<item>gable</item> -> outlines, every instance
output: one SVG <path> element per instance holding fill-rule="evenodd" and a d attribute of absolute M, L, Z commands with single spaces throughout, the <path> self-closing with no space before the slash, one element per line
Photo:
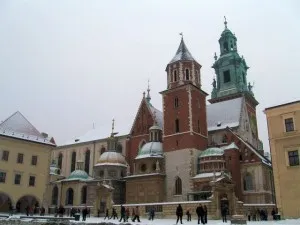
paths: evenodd
<path fill-rule="evenodd" d="M 137 113 L 132 126 L 130 133 L 131 136 L 134 136 L 147 134 L 149 133 L 149 129 L 153 124 L 153 118 L 152 113 L 150 109 L 147 104 L 148 104 L 145 99 L 146 98 L 143 98 L 140 105 Z"/>
<path fill-rule="evenodd" d="M 240 120 L 242 109 L 243 98 L 242 97 L 228 100 L 207 105 L 207 123 L 208 131 L 213 131 L 217 130 L 226 129 L 226 127 L 231 127 L 229 128 L 238 127 L 240 124 Z"/>

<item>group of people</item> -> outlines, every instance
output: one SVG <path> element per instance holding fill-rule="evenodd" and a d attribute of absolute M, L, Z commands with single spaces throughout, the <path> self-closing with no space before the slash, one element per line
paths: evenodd
<path fill-rule="evenodd" d="M 199 225 L 201 221 L 201 224 L 207 224 L 207 215 L 208 211 L 206 205 L 202 206 L 200 203 L 199 205 L 196 209 L 196 213 L 198 218 L 198 223 Z M 177 225 L 180 220 L 181 225 L 182 223 L 183 225 L 182 221 L 183 213 L 183 209 L 181 205 L 182 204 L 179 204 L 176 209 L 176 213 L 177 219 L 176 223 Z M 186 212 L 187 217 L 187 221 L 191 221 L 191 210 L 189 207 Z"/>
<path fill-rule="evenodd" d="M 137 219 L 137 222 L 141 222 L 140 219 L 140 211 L 139 206 L 137 206 L 134 208 L 132 208 L 132 211 L 130 216 L 130 209 L 128 208 L 126 208 L 122 205 L 121 204 L 120 217 L 119 222 L 122 222 L 123 219 L 123 222 L 128 222 L 128 221 L 131 215 L 131 218 L 132 222 L 135 222 Z M 104 219 L 118 219 L 118 216 L 115 208 L 112 208 L 112 212 L 110 217 L 109 214 L 109 210 L 107 207 Z M 154 212 L 152 217 L 151 215 L 152 221 L 154 217 Z"/>
<path fill-rule="evenodd" d="M 268 219 L 268 210 L 266 209 L 252 209 L 254 210 L 249 210 L 247 213 L 248 221 L 267 221 Z M 278 213 L 277 209 L 273 208 L 271 212 L 271 214 L 273 218 L 273 220 L 276 220 L 276 216 Z"/>

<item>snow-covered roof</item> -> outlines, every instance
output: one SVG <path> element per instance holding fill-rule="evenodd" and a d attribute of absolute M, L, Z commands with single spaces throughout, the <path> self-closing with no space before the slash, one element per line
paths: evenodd
<path fill-rule="evenodd" d="M 17 111 L 0 124 L 0 135 L 23 140 L 35 142 L 55 146 L 55 143 L 52 143 L 50 138 L 43 137 L 43 136 L 26 118 L 18 111 Z"/>
<path fill-rule="evenodd" d="M 183 60 L 184 61 L 188 60 L 189 61 L 194 61 L 194 59 L 192 55 L 187 48 L 184 42 L 183 38 L 182 37 L 180 44 L 176 53 L 172 60 L 168 64 L 173 63 L 177 61 Z"/>
<path fill-rule="evenodd" d="M 160 128 L 163 128 L 163 115 L 162 111 L 161 111 L 157 109 L 153 106 L 150 104 L 148 104 L 151 111 L 153 115 L 155 114 L 157 124 L 158 124 Z"/>
<path fill-rule="evenodd" d="M 219 147 L 224 150 L 231 149 L 239 149 L 233 141 L 232 143 L 226 146 L 225 146 Z"/>
<path fill-rule="evenodd" d="M 109 128 L 96 128 L 88 131 L 88 132 L 81 136 L 76 137 L 68 141 L 61 145 L 59 146 L 64 146 L 69 145 L 83 143 L 98 140 L 107 138 L 110 136 L 107 131 L 109 131 Z M 122 136 L 127 135 L 127 132 L 122 132 L 122 134 L 117 136 Z"/>
<path fill-rule="evenodd" d="M 146 174 L 142 174 L 132 175 L 124 177 L 125 179 L 128 178 L 144 177 L 149 176 L 164 175 L 161 173 L 150 173 Z"/>
<path fill-rule="evenodd" d="M 214 176 L 214 173 L 212 172 L 208 172 L 210 173 L 202 173 L 198 174 L 192 178 L 194 179 L 209 178 Z M 217 177 L 221 175 L 221 172 L 216 172 L 215 175 Z"/>
<path fill-rule="evenodd" d="M 158 158 L 156 157 L 162 158 L 163 156 L 163 150 L 162 143 L 160 142 L 149 142 L 144 145 L 143 145 L 141 149 L 139 150 L 138 155 L 135 159 L 138 159 L 151 157 Z"/>
<path fill-rule="evenodd" d="M 212 131 L 217 130 L 224 129 L 227 127 L 235 127 L 239 126 L 240 118 L 242 110 L 242 98 L 240 97 L 241 98 L 237 98 L 225 101 L 215 103 L 208 105 L 207 106 L 207 121 L 208 131 Z"/>

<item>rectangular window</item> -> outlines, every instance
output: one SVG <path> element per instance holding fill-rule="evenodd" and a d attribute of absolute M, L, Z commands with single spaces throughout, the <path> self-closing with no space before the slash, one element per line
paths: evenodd
<path fill-rule="evenodd" d="M 20 185 L 21 181 L 21 174 L 15 174 L 14 184 L 16 185 Z"/>
<path fill-rule="evenodd" d="M 198 120 L 197 123 L 197 130 L 199 134 L 200 132 L 200 120 Z"/>
<path fill-rule="evenodd" d="M 17 163 L 22 164 L 23 162 L 24 154 L 20 153 L 18 153 L 17 162 Z"/>
<path fill-rule="evenodd" d="M 179 99 L 176 97 L 175 96 L 174 103 L 174 107 L 177 108 L 179 107 Z"/>
<path fill-rule="evenodd" d="M 0 183 L 5 183 L 6 177 L 6 173 L 4 172 L 0 172 Z"/>
<path fill-rule="evenodd" d="M 230 72 L 231 71 L 227 70 L 223 72 L 224 79 L 224 83 L 227 83 L 231 81 Z"/>
<path fill-rule="evenodd" d="M 9 152 L 4 150 L 2 156 L 2 161 L 8 161 L 9 156 Z"/>
<path fill-rule="evenodd" d="M 289 118 L 285 119 L 285 128 L 286 132 L 289 132 L 294 131 L 294 125 L 293 118 Z"/>
<path fill-rule="evenodd" d="M 35 186 L 35 176 L 30 176 L 29 179 L 29 186 Z"/>
<path fill-rule="evenodd" d="M 289 151 L 288 154 L 289 162 L 289 166 L 298 166 L 299 164 L 299 155 L 297 150 L 293 151 Z"/>
<path fill-rule="evenodd" d="M 175 131 L 176 133 L 180 132 L 179 125 L 179 119 L 176 119 L 175 122 Z"/>
<path fill-rule="evenodd" d="M 37 156 L 32 156 L 31 165 L 37 165 Z"/>

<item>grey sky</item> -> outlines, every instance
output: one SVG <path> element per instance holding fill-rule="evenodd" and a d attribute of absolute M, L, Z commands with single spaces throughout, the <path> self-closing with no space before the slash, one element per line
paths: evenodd
<path fill-rule="evenodd" d="M 222 16 L 226 15 L 229 29 L 237 35 L 239 53 L 244 56 L 249 67 L 247 81 L 255 82 L 254 93 L 260 104 L 257 109 L 260 136 L 267 148 L 268 140 L 265 116 L 262 111 L 265 107 L 293 100 L 299 99 L 300 41 L 300 1 L 239 1 L 96 1 L 0 1 L 0 52 L 1 100 L 0 121 L 19 109 L 40 131 L 44 131 L 55 137 L 59 145 L 76 136 L 84 134 L 93 127 L 93 121 L 102 135 L 109 135 L 112 117 L 116 118 L 116 129 L 122 133 L 129 132 L 142 97 L 142 92 L 146 90 L 148 77 L 150 78 L 152 103 L 161 110 L 161 97 L 158 92 L 166 89 L 166 78 L 165 67 L 174 55 L 180 42 L 179 32 L 183 32 L 186 45 L 202 67 L 202 83 L 204 91 L 210 93 L 214 72 L 212 67 L 214 51 L 219 54 L 218 40 L 224 27 Z"/>

